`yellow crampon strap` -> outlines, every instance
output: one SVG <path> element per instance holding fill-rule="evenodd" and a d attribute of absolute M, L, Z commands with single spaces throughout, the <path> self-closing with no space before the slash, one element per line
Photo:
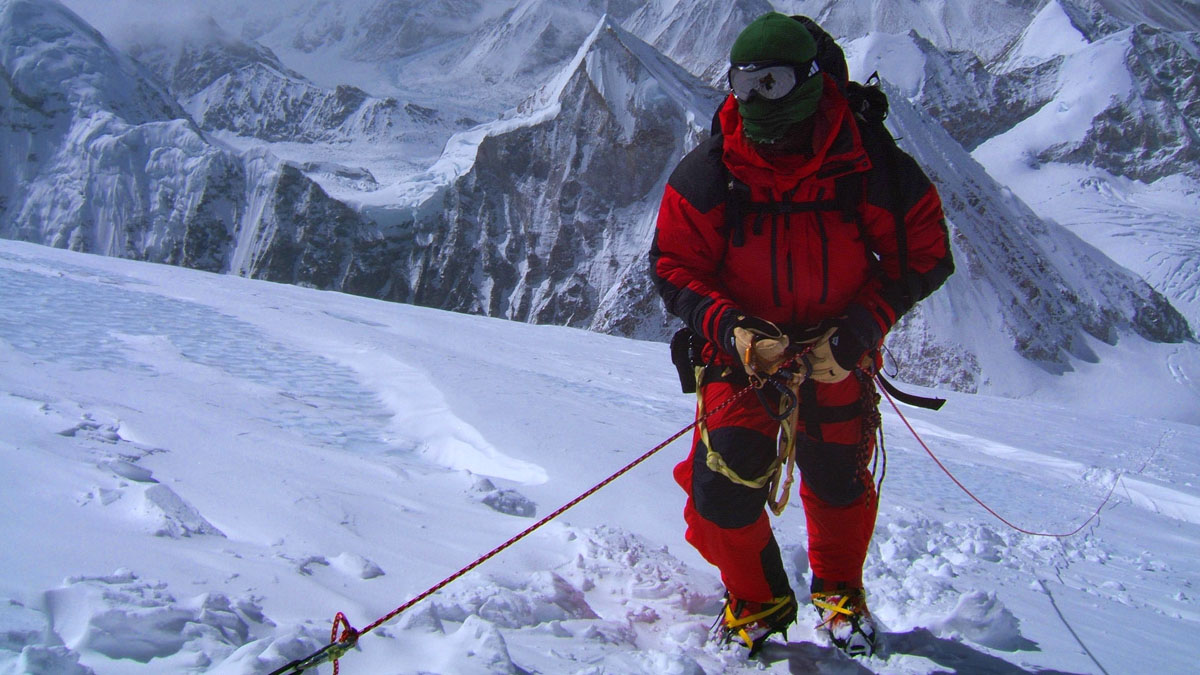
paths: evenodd
<path fill-rule="evenodd" d="M 812 602 L 816 607 L 828 610 L 837 614 L 842 614 L 848 616 L 853 616 L 854 612 L 844 606 L 850 598 L 850 594 L 842 594 L 836 604 L 822 600 L 821 598 L 839 595 L 836 593 L 818 593 L 812 595 Z M 834 615 L 832 615 L 821 624 L 823 625 L 831 621 Z"/>
<path fill-rule="evenodd" d="M 699 433 L 706 449 L 706 464 L 709 469 L 724 476 L 733 482 L 756 490 L 769 484 L 768 503 L 773 513 L 777 516 L 782 514 L 790 498 L 790 491 L 794 481 L 796 424 L 798 416 L 798 406 L 781 425 L 778 441 L 778 455 L 762 476 L 752 479 L 744 478 L 726 464 L 722 456 L 714 450 L 709 438 L 707 425 L 702 422 L 699 426 Z M 697 367 L 697 418 L 704 418 L 703 382 L 703 367 Z M 791 386 L 793 395 L 798 395 L 799 382 L 797 381 Z M 781 414 L 783 405 L 781 401 Z"/>
<path fill-rule="evenodd" d="M 773 599 L 774 604 L 767 608 L 757 613 L 741 617 L 736 617 L 733 612 L 732 603 L 726 602 L 724 610 L 724 627 L 731 631 L 737 628 L 736 633 L 747 648 L 753 647 L 753 640 L 747 632 L 744 627 L 752 624 L 777 612 L 793 600 L 790 596 Z"/>

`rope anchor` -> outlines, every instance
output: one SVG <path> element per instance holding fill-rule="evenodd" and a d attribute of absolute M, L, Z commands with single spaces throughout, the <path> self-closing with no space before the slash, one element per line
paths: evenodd
<path fill-rule="evenodd" d="M 300 675 L 310 668 L 314 669 L 318 666 L 331 661 L 334 666 L 333 672 L 337 675 L 339 668 L 338 661 L 352 648 L 356 645 L 360 634 L 349 622 L 344 613 L 338 612 L 335 617 L 330 639 L 330 643 L 319 650 L 303 658 L 295 660 L 269 674 L 270 675 Z M 339 639 L 338 633 L 338 626 L 344 627 Z"/>

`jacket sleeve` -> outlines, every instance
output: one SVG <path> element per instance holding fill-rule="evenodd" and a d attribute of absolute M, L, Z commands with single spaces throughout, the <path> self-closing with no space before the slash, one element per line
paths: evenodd
<path fill-rule="evenodd" d="M 669 183 L 666 187 L 658 215 L 655 235 L 650 254 L 651 273 L 668 312 L 682 319 L 687 326 L 710 342 L 721 345 L 731 323 L 740 313 L 717 279 L 727 244 L 722 228 L 724 220 L 724 203 L 716 204 L 703 213 L 686 199 Z"/>
<path fill-rule="evenodd" d="M 935 187 L 914 160 L 891 142 L 879 144 L 873 154 L 863 218 L 872 249 L 879 259 L 879 272 L 859 292 L 854 303 L 868 309 L 884 334 L 919 301 L 941 286 L 954 270 L 947 228 L 940 198 Z"/>

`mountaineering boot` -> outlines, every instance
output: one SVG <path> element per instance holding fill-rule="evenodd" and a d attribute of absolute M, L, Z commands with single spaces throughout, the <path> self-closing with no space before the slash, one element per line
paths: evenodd
<path fill-rule="evenodd" d="M 857 588 L 828 592 L 813 592 L 812 601 L 822 621 L 817 627 L 817 632 L 826 635 L 832 644 L 851 656 L 871 656 L 875 651 L 877 644 L 875 623 L 868 609 L 864 589 Z"/>
<path fill-rule="evenodd" d="M 723 644 L 738 642 L 749 649 L 748 657 L 753 657 L 772 634 L 781 633 L 786 641 L 787 627 L 795 621 L 797 614 L 797 606 L 794 593 L 790 592 L 787 595 L 775 598 L 768 603 L 738 600 L 727 592 L 724 606 L 714 625 L 712 633 L 715 640 Z"/>

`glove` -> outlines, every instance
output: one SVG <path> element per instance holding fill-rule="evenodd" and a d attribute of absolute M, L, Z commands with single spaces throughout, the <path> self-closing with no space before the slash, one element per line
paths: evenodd
<path fill-rule="evenodd" d="M 822 323 L 819 329 L 824 329 L 821 335 L 814 341 L 812 350 L 804 357 L 811 369 L 810 377 L 818 382 L 835 383 L 844 380 L 855 369 L 864 366 L 864 362 L 882 338 L 882 332 L 868 310 L 860 305 L 850 305 L 846 314 Z"/>
<path fill-rule="evenodd" d="M 722 327 L 722 348 L 736 356 L 748 375 L 755 377 L 773 374 L 786 359 L 789 340 L 775 324 L 759 318 L 737 314 L 727 325 Z"/>

